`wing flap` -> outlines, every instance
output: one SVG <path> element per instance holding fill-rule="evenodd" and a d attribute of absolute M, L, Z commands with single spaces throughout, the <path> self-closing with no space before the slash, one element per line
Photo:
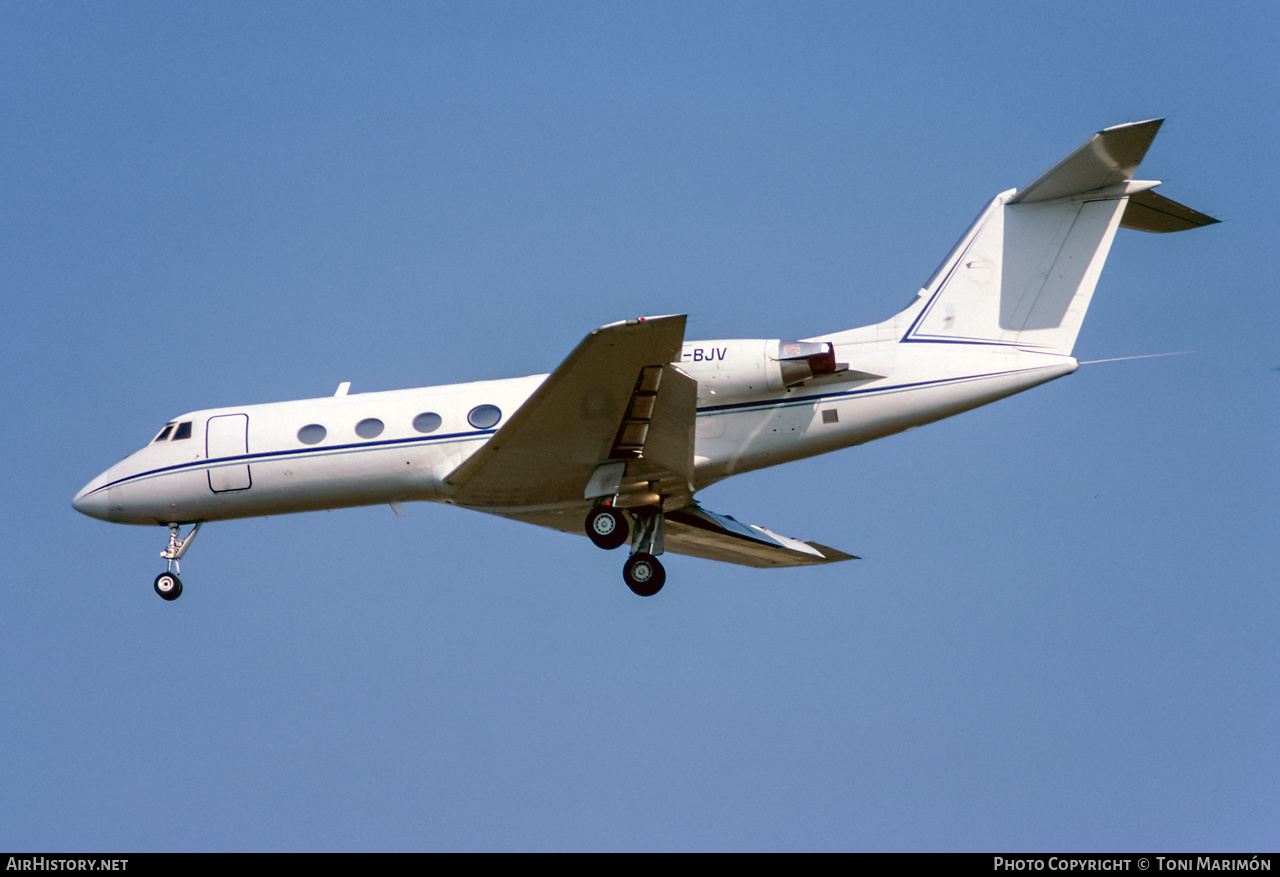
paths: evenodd
<path fill-rule="evenodd" d="M 617 490 L 617 506 L 624 507 L 661 504 L 665 508 L 680 508 L 692 500 L 693 463 L 697 404 L 697 381 L 668 364 L 660 372 L 661 377 L 651 398 L 636 394 L 611 453 L 612 458 L 625 460 L 625 473 Z M 623 435 L 642 423 L 644 435 L 639 445 L 623 444 Z M 630 419 L 633 414 L 645 416 L 643 422 Z"/>

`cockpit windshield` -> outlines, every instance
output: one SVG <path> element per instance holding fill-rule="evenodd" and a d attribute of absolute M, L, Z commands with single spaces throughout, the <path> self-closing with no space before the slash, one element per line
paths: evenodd
<path fill-rule="evenodd" d="M 167 440 L 176 441 L 190 438 L 192 434 L 192 422 L 188 421 L 179 423 L 171 422 L 165 425 L 158 435 L 153 439 L 153 443 L 159 442 Z"/>

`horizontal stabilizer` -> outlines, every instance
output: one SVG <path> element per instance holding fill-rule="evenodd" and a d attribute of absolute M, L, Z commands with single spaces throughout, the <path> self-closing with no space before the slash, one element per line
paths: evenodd
<path fill-rule="evenodd" d="M 1143 231 L 1159 233 L 1181 231 L 1213 224 L 1220 221 L 1149 190 L 1131 195 L 1121 221 L 1121 227 Z"/>
<path fill-rule="evenodd" d="M 710 512 L 693 503 L 679 510 L 666 513 L 664 542 L 667 551 L 685 555 L 761 568 L 824 564 L 858 558 L 847 553 L 812 542 L 806 542 L 779 535 L 763 527 L 742 524 L 730 516 Z"/>
<path fill-rule="evenodd" d="M 1162 124 L 1162 118 L 1110 127 L 1094 135 L 1080 147 L 1020 191 L 1007 203 L 1012 204 L 1041 202 L 1070 197 L 1131 180 L 1133 175 Z"/>

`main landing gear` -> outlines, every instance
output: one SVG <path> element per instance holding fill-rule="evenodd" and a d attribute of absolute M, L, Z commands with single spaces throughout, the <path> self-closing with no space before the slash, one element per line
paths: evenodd
<path fill-rule="evenodd" d="M 183 587 L 178 575 L 180 571 L 179 561 L 186 553 L 200 528 L 200 522 L 184 537 L 180 537 L 180 525 L 176 523 L 169 523 L 170 534 L 169 545 L 159 556 L 168 561 L 168 570 L 154 579 L 154 589 L 161 598 L 167 601 L 174 601 L 181 595 Z"/>
<path fill-rule="evenodd" d="M 638 552 L 629 557 L 623 567 L 623 576 L 629 588 L 639 596 L 652 596 L 659 592 L 665 583 L 665 569 L 655 556 L 644 552 Z"/>
<path fill-rule="evenodd" d="M 586 519 L 585 526 L 587 535 L 596 546 L 608 550 L 616 549 L 627 541 L 629 534 L 629 526 L 625 514 L 611 505 L 598 505 L 591 510 Z"/>
<path fill-rule="evenodd" d="M 632 548 L 630 556 L 624 565 L 623 576 L 629 588 L 639 596 L 654 596 L 665 584 L 665 571 L 657 556 L 663 552 L 663 515 L 659 507 L 634 509 L 635 527 L 633 534 L 625 513 L 609 504 L 601 504 L 590 510 L 585 522 L 585 530 L 592 542 L 600 548 L 610 550 L 621 546 L 632 535 Z"/>

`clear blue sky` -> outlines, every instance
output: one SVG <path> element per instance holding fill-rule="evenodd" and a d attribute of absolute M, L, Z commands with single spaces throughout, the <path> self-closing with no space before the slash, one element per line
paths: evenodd
<path fill-rule="evenodd" d="M 0 4 L 0 330 L 7 481 L 0 516 L 0 845 L 9 850 L 723 849 L 730 850 L 1274 850 L 1280 847 L 1280 761 L 1277 293 L 1278 14 L 1270 3 L 839 4 L 130 4 Z M 857 563 L 764 572 L 671 556 L 662 595 L 638 600 L 621 583 L 618 557 L 578 539 L 446 507 L 372 508 L 208 525 L 183 564 L 186 594 L 168 605 L 151 592 L 165 531 L 107 525 L 75 514 L 69 500 L 81 486 L 184 410 L 330 394 L 341 380 L 358 392 L 546 372 L 596 325 L 645 313 L 689 313 L 689 338 L 801 337 L 882 320 L 903 306 L 990 195 L 1026 183 L 1104 125 L 1168 116 L 1143 169 L 1169 196 L 1225 220 L 1199 232 L 1162 236 L 1121 232 L 1075 351 L 1081 360 L 1175 351 L 1191 355 L 1096 366 L 1008 401 L 903 436 L 722 483 L 700 496 L 708 507 L 864 556 Z"/>

